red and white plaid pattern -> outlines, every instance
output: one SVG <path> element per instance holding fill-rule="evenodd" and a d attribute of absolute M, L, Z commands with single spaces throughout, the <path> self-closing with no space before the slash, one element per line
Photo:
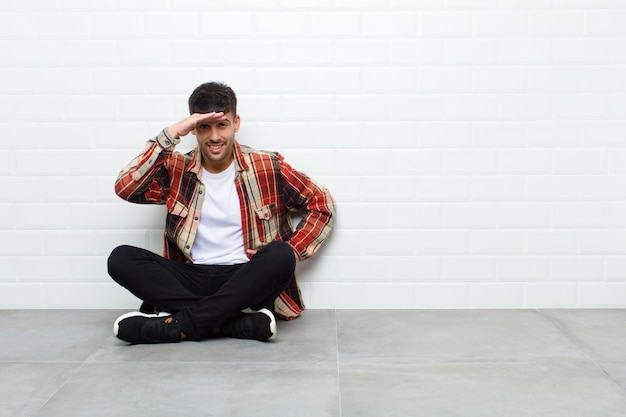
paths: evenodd
<path fill-rule="evenodd" d="M 329 235 L 334 223 L 335 211 L 334 201 L 328 190 L 312 181 L 308 176 L 294 169 L 277 153 L 254 150 L 235 142 L 235 167 L 237 172 L 235 184 L 239 196 L 245 249 L 257 250 L 274 240 L 281 240 L 290 244 L 298 260 L 307 259 L 316 252 Z M 190 252 L 196 233 L 205 189 L 200 179 L 201 171 L 201 155 L 197 148 L 184 155 L 173 150 L 180 139 L 169 138 L 164 130 L 154 139 L 148 141 L 142 153 L 132 160 L 120 173 L 115 184 L 115 191 L 122 198 L 131 202 L 143 204 L 165 204 L 167 208 L 163 257 L 185 262 L 190 262 Z M 291 284 L 275 302 L 276 313 L 286 319 L 298 318 L 304 307 L 295 276 Z M 290 212 L 301 212 L 303 216 L 294 231 L 292 226 Z"/>

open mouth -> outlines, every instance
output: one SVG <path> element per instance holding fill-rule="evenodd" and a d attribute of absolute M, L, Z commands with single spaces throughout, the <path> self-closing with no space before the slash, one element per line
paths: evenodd
<path fill-rule="evenodd" d="M 208 144 L 208 148 L 210 153 L 217 154 L 221 152 L 224 146 L 224 144 L 220 143 L 218 144 Z"/>

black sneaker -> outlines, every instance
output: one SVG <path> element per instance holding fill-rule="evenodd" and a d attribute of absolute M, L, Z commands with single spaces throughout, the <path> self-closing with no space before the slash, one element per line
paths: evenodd
<path fill-rule="evenodd" d="M 113 326 L 113 334 L 120 339 L 133 344 L 146 344 L 157 343 L 180 342 L 182 330 L 178 321 L 171 316 L 157 317 L 139 312 L 131 312 L 118 317 Z"/>
<path fill-rule="evenodd" d="M 275 316 L 268 309 L 264 308 L 257 311 L 253 310 L 244 311 L 236 317 L 229 320 L 221 326 L 220 330 L 221 335 L 228 337 L 244 339 L 252 339 L 262 341 L 273 340 L 277 333 Z"/>

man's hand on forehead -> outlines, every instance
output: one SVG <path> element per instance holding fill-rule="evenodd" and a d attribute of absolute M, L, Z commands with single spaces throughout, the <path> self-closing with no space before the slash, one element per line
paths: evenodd
<path fill-rule="evenodd" d="M 212 112 L 208 113 L 195 113 L 183 120 L 171 126 L 167 129 L 168 135 L 174 138 L 185 136 L 194 130 L 200 123 L 212 123 L 227 119 L 226 115 L 222 112 Z"/>

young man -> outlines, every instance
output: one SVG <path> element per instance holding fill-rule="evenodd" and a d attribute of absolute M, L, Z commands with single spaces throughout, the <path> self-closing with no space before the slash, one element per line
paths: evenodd
<path fill-rule="evenodd" d="M 260 152 L 239 144 L 234 138 L 241 121 L 236 109 L 237 99 L 232 89 L 224 84 L 211 82 L 198 86 L 189 98 L 189 117 L 165 129 L 154 139 L 148 141 L 143 151 L 121 171 L 115 184 L 115 191 L 121 198 L 134 203 L 163 204 L 167 207 L 163 257 L 137 247 L 121 246 L 113 250 L 108 261 L 108 271 L 113 279 L 143 301 L 139 311 L 122 315 L 114 322 L 113 331 L 117 337 L 129 343 L 157 343 L 204 339 L 217 336 L 262 340 L 271 340 L 277 335 L 274 313 L 285 319 L 295 319 L 304 309 L 294 274 L 296 262 L 311 257 L 328 236 L 333 226 L 335 214 L 334 201 L 327 190 L 293 168 L 277 153 Z M 197 146 L 184 156 L 173 149 L 188 132 L 196 136 Z M 301 212 L 303 217 L 294 231 L 289 217 L 292 211 Z"/>

